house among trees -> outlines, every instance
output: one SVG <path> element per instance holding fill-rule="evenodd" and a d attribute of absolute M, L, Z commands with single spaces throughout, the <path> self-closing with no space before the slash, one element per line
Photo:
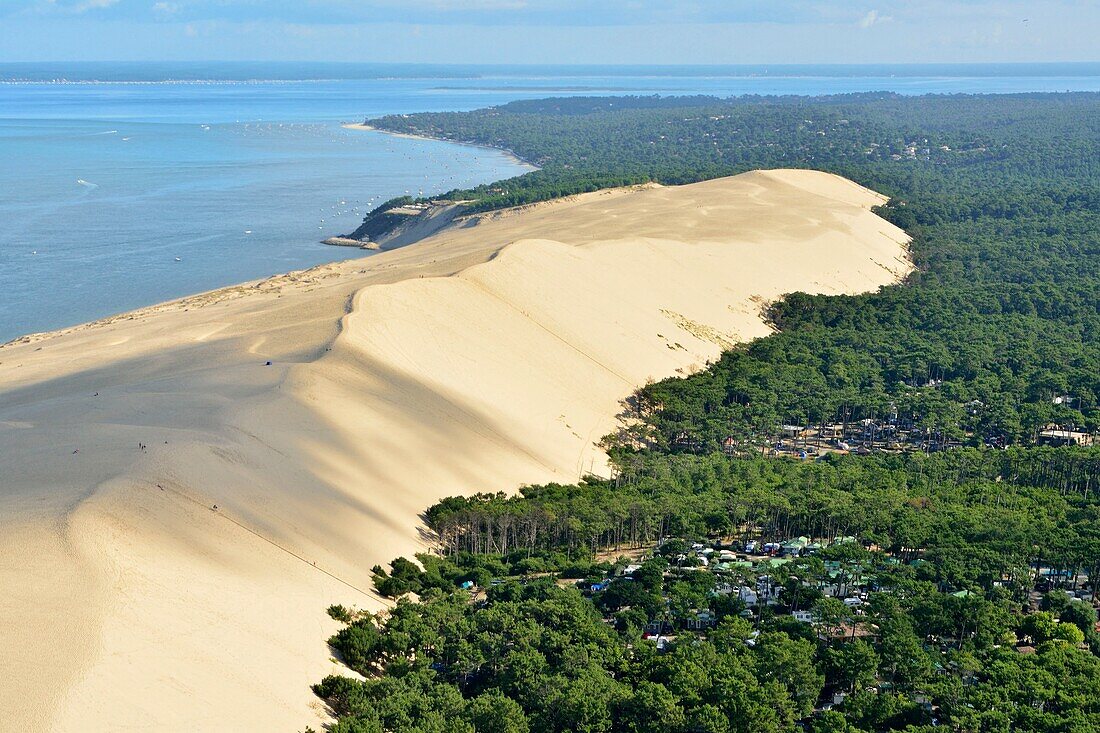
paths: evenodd
<path fill-rule="evenodd" d="M 717 622 L 715 615 L 709 611 L 698 611 L 695 615 L 686 619 L 685 626 L 689 631 L 704 631 L 714 627 Z"/>
<path fill-rule="evenodd" d="M 1094 444 L 1094 435 L 1084 432 L 1066 429 L 1058 426 L 1049 425 L 1038 433 L 1038 442 L 1043 445 L 1060 446 L 1090 446 Z"/>
<path fill-rule="evenodd" d="M 652 637 L 656 637 L 668 634 L 673 631 L 673 625 L 668 620 L 658 619 L 653 619 L 644 627 L 644 634 Z"/>

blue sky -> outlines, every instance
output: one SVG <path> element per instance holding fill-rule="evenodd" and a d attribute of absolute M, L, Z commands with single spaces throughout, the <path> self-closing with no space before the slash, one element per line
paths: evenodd
<path fill-rule="evenodd" d="M 297 0 L 0 0 L 0 61 L 71 60 L 299 60 L 449 63 L 862 63 L 1100 61 L 1100 3 L 1096 0 L 871 0 L 764 0 L 756 3 L 743 0 Z"/>

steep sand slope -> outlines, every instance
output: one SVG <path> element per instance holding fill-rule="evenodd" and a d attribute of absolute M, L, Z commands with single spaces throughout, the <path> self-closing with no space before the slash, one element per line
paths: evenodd
<path fill-rule="evenodd" d="M 759 305 L 788 291 L 859 292 L 895 281 L 908 271 L 904 233 L 868 211 L 882 197 L 835 176 L 805 171 L 772 171 L 680 187 L 604 192 L 485 218 L 403 249 L 203 295 L 0 348 L 0 676 L 0 730 L 298 730 L 324 716 L 307 685 L 334 668 L 323 640 L 333 627 L 323 610 L 330 603 L 380 607 L 369 591 L 369 566 L 423 548 L 417 514 L 440 496 L 576 477 L 606 467 L 593 442 L 613 428 L 623 398 L 644 381 L 697 369 L 731 343 L 766 334 Z"/>

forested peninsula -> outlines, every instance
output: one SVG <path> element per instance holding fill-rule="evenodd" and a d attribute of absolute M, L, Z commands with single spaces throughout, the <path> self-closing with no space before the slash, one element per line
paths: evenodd
<path fill-rule="evenodd" d="M 525 176 L 445 196 L 473 213 L 628 184 L 691 182 L 761 168 L 811 168 L 837 173 L 891 197 L 879 214 L 909 232 L 916 271 L 906 282 L 861 296 L 791 295 L 766 307 L 777 333 L 733 349 L 695 375 L 647 384 L 629 402 L 624 429 L 605 438 L 615 475 L 566 486 L 486 486 L 480 496 L 447 498 L 424 513 L 438 551 L 373 569 L 378 592 L 398 600 L 393 610 L 376 616 L 335 605 L 329 613 L 347 624 L 330 643 L 362 680 L 331 676 L 314 687 L 339 716 L 335 731 L 668 731 L 708 733 L 775 731 L 1031 731 L 1072 733 L 1100 730 L 1100 647 L 1096 608 L 1100 563 L 1100 448 L 1093 446 L 1100 419 L 1100 94 L 902 96 L 862 94 L 815 98 L 581 98 L 525 101 L 473 112 L 392 116 L 368 121 L 379 129 L 504 147 L 541 167 Z"/>

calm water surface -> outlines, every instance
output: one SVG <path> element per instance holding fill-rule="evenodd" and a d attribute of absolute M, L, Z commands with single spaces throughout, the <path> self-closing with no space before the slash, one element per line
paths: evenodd
<path fill-rule="evenodd" d="M 42 65 L 0 64 L 0 122 L 0 342 L 27 333 L 66 326 L 187 294 L 351 256 L 357 251 L 318 245 L 321 238 L 351 231 L 371 205 L 405 192 L 430 194 L 519 174 L 525 169 L 503 154 L 487 150 L 343 129 L 339 123 L 387 113 L 471 109 L 523 98 L 585 94 L 813 94 L 879 90 L 922 93 L 1100 90 L 1100 66 L 1083 64 L 1040 67 L 904 67 L 554 68 L 390 67 L 334 65 Z"/>

